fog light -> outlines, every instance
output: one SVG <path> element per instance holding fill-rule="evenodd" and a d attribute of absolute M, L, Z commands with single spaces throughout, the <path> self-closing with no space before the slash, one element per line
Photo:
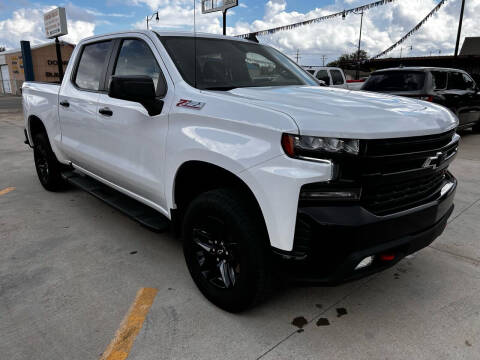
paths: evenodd
<path fill-rule="evenodd" d="M 371 265 L 373 261 L 373 256 L 369 256 L 365 258 L 355 267 L 355 270 L 358 270 L 367 267 Z"/>

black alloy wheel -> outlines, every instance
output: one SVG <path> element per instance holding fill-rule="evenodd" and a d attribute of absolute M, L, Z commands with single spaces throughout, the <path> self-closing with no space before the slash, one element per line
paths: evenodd
<path fill-rule="evenodd" d="M 271 289 L 269 258 L 268 253 L 268 236 L 264 225 L 260 218 L 252 208 L 251 202 L 246 200 L 246 196 L 233 189 L 216 189 L 201 194 L 190 203 L 185 214 L 182 227 L 184 253 L 187 265 L 194 282 L 205 297 L 213 303 L 223 309 L 230 312 L 238 312 L 248 309 L 263 300 Z"/>
<path fill-rule="evenodd" d="M 198 219 L 198 223 L 193 226 L 192 233 L 192 238 L 194 243 L 197 247 L 196 256 L 199 268 L 204 279 L 217 288 L 224 289 L 233 288 L 240 273 L 239 251 L 238 244 L 233 239 L 232 234 L 230 234 L 223 221 L 216 217 L 210 216 L 206 216 Z"/>

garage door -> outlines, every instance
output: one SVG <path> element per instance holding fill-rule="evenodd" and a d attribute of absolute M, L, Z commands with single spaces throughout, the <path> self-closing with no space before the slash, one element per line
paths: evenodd
<path fill-rule="evenodd" d="M 10 78 L 8 69 L 8 65 L 2 65 L 0 66 L 1 70 L 1 75 L 3 88 L 5 93 L 9 93 L 13 92 L 11 90 Z"/>

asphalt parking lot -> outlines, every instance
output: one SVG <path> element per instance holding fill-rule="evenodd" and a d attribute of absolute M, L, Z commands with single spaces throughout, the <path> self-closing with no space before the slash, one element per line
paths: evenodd
<path fill-rule="evenodd" d="M 35 173 L 32 151 L 23 142 L 23 121 L 19 98 L 0 96 L 0 359 L 26 359 L 99 359 L 110 344 L 141 288 L 153 288 L 158 290 L 140 331 L 134 340 L 127 359 L 480 359 L 480 135 L 463 132 L 460 153 L 450 169 L 459 180 L 454 213 L 444 234 L 429 247 L 406 259 L 393 268 L 365 279 L 337 287 L 289 287 L 282 289 L 267 302 L 248 312 L 237 315 L 226 313 L 211 305 L 197 290 L 186 269 L 180 241 L 168 233 L 162 234 L 153 233 L 90 195 L 74 188 L 58 193 L 49 193 L 42 188 Z M 308 323 L 301 329 L 291 323 L 300 324 L 302 316 Z"/>

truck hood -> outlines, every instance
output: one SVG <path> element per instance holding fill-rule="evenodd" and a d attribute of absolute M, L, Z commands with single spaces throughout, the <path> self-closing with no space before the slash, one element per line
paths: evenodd
<path fill-rule="evenodd" d="M 334 88 L 302 86 L 239 88 L 228 91 L 228 95 L 237 97 L 243 100 L 287 114 L 295 121 L 301 134 L 305 135 L 368 139 L 416 136 L 435 134 L 447 131 L 457 126 L 458 121 L 455 115 L 445 108 L 428 102 L 383 94 L 370 92 L 356 91 Z"/>

